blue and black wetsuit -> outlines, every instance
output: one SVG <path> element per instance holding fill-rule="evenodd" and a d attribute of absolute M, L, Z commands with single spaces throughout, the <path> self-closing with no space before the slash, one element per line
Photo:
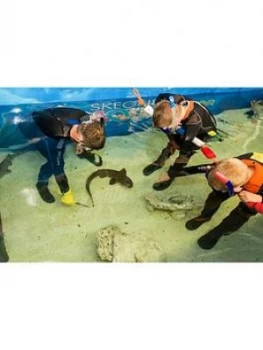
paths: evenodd
<path fill-rule="evenodd" d="M 67 177 L 64 171 L 64 154 L 66 145 L 70 139 L 70 131 L 73 125 L 79 124 L 85 120 L 89 120 L 89 116 L 85 111 L 75 108 L 57 107 L 34 112 L 32 114 L 33 123 L 28 127 L 27 123 L 21 123 L 20 129 L 25 136 L 30 139 L 37 137 L 41 140 L 35 144 L 38 151 L 46 158 L 47 162 L 41 166 L 38 177 L 37 186 L 40 194 L 46 193 L 49 179 L 53 174 L 62 193 L 65 193 L 69 191 L 69 186 Z M 52 201 L 50 196 L 44 196 L 46 199 L 41 196 L 46 202 L 48 197 Z M 35 128 L 31 125 L 35 123 Z"/>

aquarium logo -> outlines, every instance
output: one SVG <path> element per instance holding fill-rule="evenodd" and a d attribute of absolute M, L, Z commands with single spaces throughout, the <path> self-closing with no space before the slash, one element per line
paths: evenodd
<path fill-rule="evenodd" d="M 130 101 L 119 101 L 115 102 L 111 101 L 103 102 L 98 102 L 90 104 L 89 107 L 91 110 L 92 111 L 101 110 L 106 111 L 122 109 L 127 110 L 134 108 L 140 107 L 137 100 L 132 100 Z M 150 100 L 146 101 L 146 104 L 153 105 L 154 105 L 154 100 Z"/>

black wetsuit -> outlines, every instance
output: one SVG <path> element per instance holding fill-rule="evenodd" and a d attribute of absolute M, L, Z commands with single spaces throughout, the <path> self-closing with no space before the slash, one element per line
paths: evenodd
<path fill-rule="evenodd" d="M 67 178 L 64 171 L 64 154 L 66 145 L 70 138 L 70 131 L 73 125 L 79 124 L 85 120 L 89 120 L 89 116 L 85 111 L 75 108 L 57 107 L 34 112 L 32 114 L 33 123 L 20 123 L 20 131 L 29 139 L 40 137 L 41 140 L 35 145 L 38 151 L 46 158 L 47 162 L 41 166 L 38 177 L 37 188 L 47 187 L 49 179 L 53 174 L 62 193 L 66 193 L 69 189 L 68 179 Z M 31 125 L 35 123 L 35 128 Z"/>
<path fill-rule="evenodd" d="M 170 132 L 169 133 L 165 132 L 169 138 L 169 142 L 166 148 L 161 153 L 166 153 L 169 158 L 175 151 L 171 151 L 171 147 L 173 140 L 180 147 L 179 154 L 174 163 L 169 169 L 168 172 L 169 177 L 171 178 L 175 177 L 178 171 L 187 165 L 191 157 L 199 147 L 192 143 L 192 140 L 196 137 L 205 142 L 209 139 L 208 131 L 216 131 L 216 121 L 213 115 L 207 108 L 195 101 L 194 102 L 194 108 L 189 114 L 187 118 L 181 122 L 182 126 L 185 131 L 183 135 L 179 135 L 178 133 L 174 134 Z M 173 95 L 168 93 L 158 94 L 155 103 L 165 100 L 169 101 L 169 97 L 173 96 L 177 104 L 190 99 L 185 97 L 181 95 Z M 166 152 L 168 148 L 171 152 Z"/>

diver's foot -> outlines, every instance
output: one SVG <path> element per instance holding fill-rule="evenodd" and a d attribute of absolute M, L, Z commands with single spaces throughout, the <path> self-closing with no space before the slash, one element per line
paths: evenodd
<path fill-rule="evenodd" d="M 0 262 L 7 262 L 9 261 L 9 257 L 7 252 L 6 250 L 3 234 L 0 234 Z"/>
<path fill-rule="evenodd" d="M 207 218 L 200 216 L 193 218 L 186 222 L 185 227 L 189 230 L 195 230 L 197 229 L 202 225 L 207 222 L 211 220 L 211 218 Z"/>
<path fill-rule="evenodd" d="M 148 176 L 152 174 L 153 172 L 162 168 L 162 165 L 155 163 L 151 163 L 153 164 L 150 164 L 143 169 L 143 174 L 146 176 Z"/>
<path fill-rule="evenodd" d="M 55 198 L 51 193 L 48 188 L 47 185 L 39 183 L 37 183 L 36 186 L 39 194 L 43 201 L 45 201 L 47 203 L 53 203 L 55 202 Z"/>
<path fill-rule="evenodd" d="M 220 238 L 221 238 L 223 234 L 216 231 L 211 231 L 209 232 L 201 237 L 202 238 L 199 238 L 198 242 L 197 242 L 199 246 L 203 249 L 208 250 L 212 249 L 217 243 Z"/>
<path fill-rule="evenodd" d="M 153 184 L 153 189 L 157 191 L 161 191 L 166 189 L 170 186 L 174 179 L 172 178 L 169 179 L 169 180 L 157 182 Z"/>

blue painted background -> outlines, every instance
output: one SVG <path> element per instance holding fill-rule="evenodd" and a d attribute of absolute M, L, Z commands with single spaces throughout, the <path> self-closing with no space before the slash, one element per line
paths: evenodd
<path fill-rule="evenodd" d="M 151 118 L 144 114 L 132 92 L 132 88 L 0 88 L 0 150 L 23 142 L 19 138 L 14 136 L 17 122 L 26 120 L 32 111 L 39 110 L 50 107 L 63 106 L 69 106 L 83 109 L 90 112 L 102 109 L 106 113 L 108 120 L 106 128 L 107 136 L 126 135 L 133 132 L 140 131 L 151 125 Z M 153 105 L 155 97 L 160 93 L 164 92 L 177 93 L 204 103 L 215 115 L 225 110 L 230 109 L 249 108 L 251 100 L 263 100 L 263 88 L 174 88 L 156 87 L 154 88 L 139 88 L 140 93 L 146 103 Z"/>
<path fill-rule="evenodd" d="M 34 103 L 65 102 L 87 101 L 116 100 L 135 98 L 132 93 L 132 88 L 128 87 L 126 88 L 0 88 L 0 106 L 7 105 L 29 104 Z M 244 93 L 250 93 L 262 96 L 263 88 L 185 88 L 169 88 L 163 87 L 147 88 L 139 88 L 141 95 L 148 98 L 154 98 L 158 93 L 165 92 L 174 92 L 189 95 L 195 95 L 212 96 L 222 94 L 234 93 L 236 95 Z"/>

